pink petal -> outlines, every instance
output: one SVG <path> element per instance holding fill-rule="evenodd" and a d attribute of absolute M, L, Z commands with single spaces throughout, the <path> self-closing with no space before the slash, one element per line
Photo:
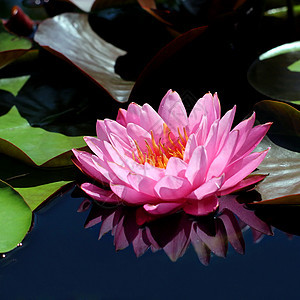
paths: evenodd
<path fill-rule="evenodd" d="M 144 167 L 142 175 L 146 176 L 147 177 L 151 178 L 156 181 L 160 180 L 164 175 L 165 177 L 165 169 L 158 168 L 153 166 L 146 162 L 144 165 Z M 139 174 L 141 174 L 140 172 Z"/>
<path fill-rule="evenodd" d="M 189 161 L 194 151 L 198 145 L 197 142 L 195 134 L 191 134 L 186 144 L 184 153 L 183 158 L 184 161 L 187 162 Z"/>
<path fill-rule="evenodd" d="M 112 146 L 116 149 L 118 149 L 118 152 L 123 156 L 125 155 L 131 158 L 133 153 L 137 155 L 137 153 L 133 147 L 128 145 L 128 144 L 123 141 L 120 137 L 114 134 L 110 134 L 110 139 Z M 134 143 L 133 140 L 132 143 Z"/>
<path fill-rule="evenodd" d="M 214 122 L 214 121 L 220 118 L 219 112 L 219 107 L 217 95 L 214 96 L 213 97 L 211 93 L 206 93 L 200 100 L 201 102 L 205 113 L 203 114 L 207 116 L 208 127 L 210 127 Z"/>
<path fill-rule="evenodd" d="M 218 95 L 216 92 L 213 96 L 213 107 L 214 105 L 216 119 L 220 119 L 221 115 L 221 107 L 220 102 L 218 96 Z"/>
<path fill-rule="evenodd" d="M 191 186 L 189 182 L 184 178 L 168 175 L 169 176 L 165 176 L 160 180 L 158 181 L 154 188 L 155 191 L 157 196 L 158 197 L 164 200 L 176 200 L 181 201 L 191 190 Z"/>
<path fill-rule="evenodd" d="M 223 190 L 227 189 L 235 185 L 247 176 L 258 167 L 267 154 L 270 148 L 266 150 L 261 152 L 255 152 L 246 157 L 235 162 L 227 167 L 224 171 L 226 176 L 225 177 L 225 181 L 222 187 L 222 191 Z"/>
<path fill-rule="evenodd" d="M 102 149 L 105 154 L 106 158 L 106 160 L 112 161 L 124 167 L 127 166 L 122 157 L 118 151 L 112 146 L 113 145 L 109 143 L 105 141 L 104 141 Z"/>
<path fill-rule="evenodd" d="M 206 141 L 204 145 L 204 146 L 206 150 L 208 161 L 209 166 L 215 156 L 216 155 L 217 147 L 218 135 L 219 121 L 217 120 L 211 127 Z"/>
<path fill-rule="evenodd" d="M 255 119 L 255 112 L 254 112 L 251 117 L 241 122 L 236 126 L 233 128 L 233 132 L 235 130 L 239 131 L 239 139 L 237 147 L 235 153 L 236 154 L 246 141 L 248 137 L 248 135 L 253 126 Z"/>
<path fill-rule="evenodd" d="M 201 185 L 205 180 L 207 171 L 207 156 L 205 148 L 202 146 L 198 146 L 194 151 L 188 165 L 185 175 L 193 187 L 195 189 Z"/>
<path fill-rule="evenodd" d="M 126 127 L 127 123 L 127 117 L 126 119 L 127 111 L 124 109 L 120 108 L 118 112 L 118 114 L 116 120 L 118 123 L 125 127 Z M 100 138 L 99 135 L 98 137 Z"/>
<path fill-rule="evenodd" d="M 208 127 L 207 118 L 205 114 L 202 118 L 201 122 L 198 129 L 197 129 L 195 133 L 196 139 L 198 145 L 204 145 L 205 142 L 207 138 L 208 132 Z"/>
<path fill-rule="evenodd" d="M 92 198 L 95 200 L 108 203 L 116 204 L 121 202 L 121 199 L 115 194 L 111 191 L 109 190 L 105 190 L 97 186 L 90 183 L 83 183 L 80 188 Z"/>
<path fill-rule="evenodd" d="M 128 184 L 129 184 L 127 176 L 132 171 L 125 167 L 123 167 L 113 162 L 109 162 L 109 160 L 107 163 L 110 168 L 117 177 L 122 181 L 121 184 L 125 183 Z"/>
<path fill-rule="evenodd" d="M 142 109 L 141 106 L 135 103 L 130 103 L 128 107 L 127 112 L 126 118 L 127 120 L 127 124 L 129 123 L 140 124 L 140 120 L 141 110 Z"/>
<path fill-rule="evenodd" d="M 108 138 L 109 138 L 110 134 L 112 133 L 120 137 L 123 141 L 129 145 L 131 144 L 129 140 L 127 135 L 126 128 L 117 122 L 109 119 L 105 119 L 104 121 L 105 127 L 106 125 L 106 130 Z"/>
<path fill-rule="evenodd" d="M 268 176 L 269 175 L 264 175 L 256 174 L 258 175 L 253 174 L 253 175 L 251 174 L 239 182 L 235 185 L 227 189 L 221 191 L 219 194 L 221 196 L 230 194 L 236 191 L 246 189 L 244 188 L 250 187 L 258 183 Z"/>
<path fill-rule="evenodd" d="M 213 177 L 219 177 L 224 171 L 224 170 L 231 160 L 235 150 L 238 141 L 239 133 L 238 131 L 231 131 L 223 147 L 217 156 L 212 162 L 209 168 L 209 170 L 207 174 L 207 178 L 209 179 Z"/>
<path fill-rule="evenodd" d="M 208 181 L 207 181 L 204 183 L 198 188 L 192 192 L 187 196 L 185 197 L 188 199 L 195 200 L 195 202 L 204 198 L 212 195 L 216 193 L 221 187 L 224 181 L 224 175 L 221 175 L 223 176 L 213 178 Z"/>
<path fill-rule="evenodd" d="M 155 110 L 148 104 L 144 104 L 142 108 L 142 117 L 140 121 L 140 126 L 150 133 L 152 131 L 156 142 L 160 141 L 159 140 L 159 137 L 161 137 L 163 130 L 163 126 L 164 122 L 163 120 Z"/>
<path fill-rule="evenodd" d="M 84 139 L 89 148 L 101 159 L 105 159 L 105 156 L 102 150 L 104 148 L 103 143 L 105 143 L 101 140 L 94 137 L 90 137 L 86 136 Z"/>
<path fill-rule="evenodd" d="M 117 195 L 125 202 L 130 205 L 143 205 L 147 203 L 157 203 L 157 198 L 152 197 L 141 192 L 139 192 L 129 187 L 122 185 L 117 185 L 111 184 L 111 190 Z"/>
<path fill-rule="evenodd" d="M 150 133 L 138 125 L 131 123 L 130 122 L 127 126 L 127 133 L 132 139 L 136 141 L 142 151 L 147 151 L 147 149 L 145 141 L 147 141 L 150 145 L 151 143 L 151 137 Z"/>
<path fill-rule="evenodd" d="M 255 126 L 257 127 L 252 128 L 247 137 L 247 139 L 244 144 L 240 147 L 239 151 L 237 152 L 236 153 L 232 160 L 233 161 L 239 158 L 240 157 L 248 155 L 261 141 L 268 131 L 272 123 L 266 123 L 266 124 Z"/>
<path fill-rule="evenodd" d="M 147 213 L 151 214 L 152 215 L 164 215 L 172 213 L 178 210 L 182 207 L 182 203 L 174 203 L 170 202 L 168 203 L 160 203 L 155 205 L 149 204 L 145 204 L 143 207 Z"/>
<path fill-rule="evenodd" d="M 132 188 L 134 188 L 136 191 L 144 193 L 150 196 L 155 197 L 154 191 L 154 187 L 156 183 L 156 181 L 150 178 L 137 174 L 130 173 L 129 175 L 128 173 L 128 181 Z"/>
<path fill-rule="evenodd" d="M 187 114 L 184 106 L 180 97 L 177 93 L 170 90 L 169 90 L 162 100 L 159 107 L 158 113 L 162 118 L 173 133 L 175 136 L 179 136 L 177 132 L 179 127 L 180 132 L 183 133 L 183 128 L 187 126 L 188 124 Z"/>
<path fill-rule="evenodd" d="M 109 166 L 107 162 L 105 161 L 101 161 L 101 160 L 94 157 L 93 160 L 94 165 L 98 173 L 105 178 L 105 182 L 110 183 L 116 184 L 120 184 L 124 182 L 118 178 L 120 177 L 116 176 L 116 175 Z"/>
<path fill-rule="evenodd" d="M 198 127 L 199 127 L 202 120 L 203 116 L 208 116 L 209 125 L 210 127 L 215 120 L 220 118 L 220 103 L 217 94 L 211 95 L 211 93 L 207 93 L 206 95 L 197 101 L 191 112 L 189 116 L 189 132 L 191 133 L 195 133 Z"/>
<path fill-rule="evenodd" d="M 99 172 L 99 170 L 96 166 L 93 159 L 95 156 L 89 153 L 74 149 L 72 150 L 77 160 L 78 161 L 74 161 L 75 165 L 80 169 L 86 174 L 92 178 L 95 179 L 100 182 L 104 182 L 109 183 L 109 180 Z"/>
<path fill-rule="evenodd" d="M 196 131 L 199 127 L 203 117 L 206 113 L 203 104 L 202 98 L 198 100 L 194 106 L 188 118 L 189 124 L 189 130 L 190 134 L 193 133 L 197 132 Z"/>
<path fill-rule="evenodd" d="M 180 177 L 184 177 L 185 173 L 186 170 L 188 165 L 181 159 L 177 157 L 171 157 L 168 162 L 166 168 L 165 173 L 166 177 L 168 175 L 172 175 Z"/>
<path fill-rule="evenodd" d="M 97 120 L 96 125 L 96 130 L 97 136 L 99 139 L 108 141 L 108 138 L 105 125 L 103 120 Z"/>
<path fill-rule="evenodd" d="M 92 137 L 84 137 L 85 142 L 86 142 L 89 147 L 101 160 L 106 161 L 106 160 L 113 161 L 121 165 L 125 165 L 124 164 L 118 153 L 114 147 L 109 142 L 105 141 Z"/>
<path fill-rule="evenodd" d="M 218 203 L 218 198 L 215 196 L 209 196 L 211 197 L 207 197 L 198 201 L 188 202 L 184 205 L 183 209 L 186 213 L 197 216 L 201 216 L 209 214 L 213 212 L 217 209 L 219 202 Z"/>
<path fill-rule="evenodd" d="M 236 106 L 234 106 L 233 109 L 229 110 L 221 119 L 219 123 L 218 132 L 217 151 L 217 152 L 221 150 L 224 144 L 228 137 L 234 118 L 236 110 Z"/>

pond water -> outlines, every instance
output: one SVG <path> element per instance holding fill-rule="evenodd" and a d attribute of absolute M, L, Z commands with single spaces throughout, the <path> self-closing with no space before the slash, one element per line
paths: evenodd
<path fill-rule="evenodd" d="M 27 235 L 22 245 L 0 260 L 0 299 L 198 299 L 202 298 L 223 299 L 287 299 L 296 298 L 300 291 L 299 283 L 300 253 L 300 239 L 296 237 L 289 238 L 286 234 L 276 229 L 273 236 L 266 236 L 257 243 L 253 243 L 253 238 L 250 230 L 244 231 L 246 250 L 244 255 L 238 254 L 230 245 L 225 259 L 212 255 L 209 266 L 201 264 L 191 244 L 184 255 L 173 263 L 162 250 L 153 253 L 149 250 L 139 258 L 135 256 L 132 246 L 116 252 L 110 232 L 98 240 L 100 224 L 87 229 L 83 227 L 90 211 L 76 212 L 84 198 L 73 198 L 70 192 L 58 197 L 35 214 L 33 230 Z"/>

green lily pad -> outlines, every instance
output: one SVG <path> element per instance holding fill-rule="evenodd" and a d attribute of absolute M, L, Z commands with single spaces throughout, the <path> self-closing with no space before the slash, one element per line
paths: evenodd
<path fill-rule="evenodd" d="M 11 78 L 6 78 L 0 79 L 0 89 L 3 90 L 7 91 L 11 93 L 15 96 L 17 96 L 17 95 L 20 90 L 24 85 L 30 77 L 28 74 L 27 76 L 23 76 Z"/>
<path fill-rule="evenodd" d="M 72 186 L 67 184 L 75 180 L 77 174 L 77 170 L 74 166 L 61 168 L 42 168 L 29 166 L 13 158 L 0 154 L 0 223 L 0 253 L 9 251 L 16 247 L 23 239 L 30 228 L 32 213 L 35 210 L 44 202 L 51 199 Z"/>
<path fill-rule="evenodd" d="M 288 65 L 288 70 L 292 71 L 293 72 L 300 72 L 300 60 L 299 60 L 295 62 L 289 66 Z"/>
<path fill-rule="evenodd" d="M 54 195 L 57 191 L 72 181 L 56 181 L 58 182 L 53 182 L 45 184 L 34 186 L 33 187 L 15 188 L 16 191 L 21 195 L 32 211 L 34 210 L 44 202 Z"/>
<path fill-rule="evenodd" d="M 11 33 L 7 32 L 3 25 L 4 24 L 0 24 L 0 42 L 1 40 L 0 47 L 0 68 L 1 68 L 7 65 L 19 57 L 26 53 L 30 49 L 32 45 L 30 41 L 24 37 L 20 37 Z"/>
<path fill-rule="evenodd" d="M 27 121 L 21 117 L 15 106 L 8 113 L 0 118 L 0 153 L 16 158 L 30 165 L 48 167 L 54 167 L 72 165 L 70 158 L 72 154 L 70 150 L 73 148 L 78 148 L 86 145 L 82 137 L 69 137 L 62 134 L 50 132 L 44 130 L 40 128 L 31 127 Z"/>
<path fill-rule="evenodd" d="M 77 170 L 74 166 L 61 168 L 49 168 L 31 167 L 13 158 L 4 155 L 0 155 L 0 162 L 1 166 L 0 173 L 0 179 L 4 181 L 14 188 L 21 195 L 33 212 L 39 205 L 56 193 L 60 188 L 75 180 L 77 174 Z"/>
<path fill-rule="evenodd" d="M 30 228 L 32 219 L 32 213 L 30 209 L 19 194 L 10 186 L 4 182 L 0 180 L 0 253 L 8 252 L 17 246 L 23 239 L 26 234 Z"/>
<path fill-rule="evenodd" d="M 263 14 L 266 16 L 280 18 L 287 18 L 288 10 L 287 6 L 283 6 L 285 7 L 281 7 L 270 9 Z M 298 16 L 300 13 L 300 5 L 293 5 L 293 11 L 296 16 Z"/>
<path fill-rule="evenodd" d="M 114 99 L 120 102 L 126 102 L 128 98 L 134 83 L 130 81 L 123 80 L 119 75 L 115 73 L 114 67 L 116 59 L 120 56 L 125 54 L 126 52 L 108 43 L 97 35 L 91 28 L 88 21 L 88 16 L 85 14 L 65 13 L 44 21 L 40 24 L 34 38 L 36 42 L 46 49 L 70 62 L 102 88 Z"/>

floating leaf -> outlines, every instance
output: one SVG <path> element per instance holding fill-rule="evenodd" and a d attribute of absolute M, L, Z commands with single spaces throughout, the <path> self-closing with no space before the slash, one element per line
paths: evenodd
<path fill-rule="evenodd" d="M 75 5 L 83 11 L 86 12 L 90 12 L 93 5 L 95 1 L 96 0 L 64 0 L 71 3 Z"/>
<path fill-rule="evenodd" d="M 257 91 L 267 96 L 277 100 L 281 100 L 290 102 L 297 101 L 300 103 L 300 87 L 299 83 L 300 77 L 299 69 L 300 51 L 300 41 L 285 44 L 270 50 L 260 56 L 251 66 L 248 72 L 248 81 Z"/>
<path fill-rule="evenodd" d="M 281 18 L 287 18 L 288 14 L 288 7 L 286 6 L 282 7 L 280 7 L 267 10 L 264 14 L 266 16 Z M 300 13 L 300 5 L 293 5 L 293 13 L 298 16 Z"/>
<path fill-rule="evenodd" d="M 285 103 L 280 102 L 276 101 L 266 100 L 260 102 L 253 107 L 257 115 L 257 119 L 258 119 L 260 123 L 273 122 L 273 123 L 268 133 L 269 138 L 276 144 L 283 147 L 293 151 L 300 152 L 300 111 Z"/>
<path fill-rule="evenodd" d="M 62 187 L 68 183 L 75 180 L 77 173 L 77 171 L 74 166 L 61 168 L 45 168 L 47 169 L 29 166 L 17 160 L 5 155 L 0 155 L 0 162 L 1 166 L 0 173 L 0 180 L 4 181 L 14 188 L 20 194 L 31 209 L 32 210 L 36 209 L 41 204 L 55 193 Z"/>
<path fill-rule="evenodd" d="M 10 186 L 4 182 L 0 180 L 0 252 L 7 252 L 11 250 L 17 246 L 21 242 L 28 231 L 31 225 L 32 213 L 30 209 L 19 194 Z"/>
<path fill-rule="evenodd" d="M 57 55 L 62 57 L 72 63 L 110 94 L 110 96 L 120 102 L 126 102 L 133 86 L 133 82 L 123 80 L 120 76 L 115 73 L 114 68 L 115 62 L 118 57 L 125 54 L 125 52 L 108 43 L 99 37 L 91 28 L 89 24 L 87 15 L 72 13 L 65 13 L 46 20 L 40 24 L 34 38 L 37 43 Z"/>
<path fill-rule="evenodd" d="M 124 6 L 124 5 L 133 4 L 139 3 L 142 7 L 143 6 L 154 8 L 156 7 L 155 2 L 154 0 L 63 0 L 72 3 L 85 12 L 97 11 L 113 7 Z"/>
<path fill-rule="evenodd" d="M 266 200 L 300 194 L 300 135 L 299 131 L 300 117 L 300 112 L 287 104 L 270 101 L 264 101 L 259 103 L 255 106 L 255 110 L 257 113 L 257 119 L 263 123 L 267 117 L 269 121 L 274 121 L 274 123 L 271 127 L 270 133 L 268 133 L 272 141 L 266 136 L 256 149 L 256 151 L 260 151 L 269 147 L 271 148 L 266 157 L 259 166 L 259 172 L 270 174 L 257 187 L 258 192 L 262 195 L 262 200 Z M 286 149 L 293 144 L 293 151 Z M 287 137 L 286 140 L 282 141 L 283 137 Z M 273 125 L 275 129 L 271 129 Z"/>
<path fill-rule="evenodd" d="M 0 47 L 0 68 L 2 68 L 10 63 L 27 52 L 31 47 L 32 46 L 31 42 L 27 39 L 7 32 L 3 25 L 3 24 L 0 23 L 0 42 L 1 40 Z"/>
<path fill-rule="evenodd" d="M 286 197 L 275 199 L 274 198 L 274 202 L 270 200 L 269 206 L 266 202 L 261 204 L 259 203 L 251 204 L 250 208 L 255 209 L 255 213 L 260 219 L 277 228 L 287 233 L 295 235 L 300 235 L 300 220 L 299 216 L 300 212 L 300 195 L 296 195 L 292 196 Z M 280 201 L 283 200 L 282 204 L 279 204 Z M 294 202 L 294 204 L 291 203 Z"/>
<path fill-rule="evenodd" d="M 295 62 L 289 66 L 288 65 L 288 70 L 292 71 L 293 72 L 300 72 L 300 60 L 299 60 Z"/>
<path fill-rule="evenodd" d="M 259 167 L 259 172 L 269 173 L 265 180 L 258 185 L 256 189 L 261 193 L 263 201 L 264 200 L 272 199 L 276 198 L 300 193 L 300 153 L 294 152 L 281 147 L 273 143 L 267 138 L 265 138 L 260 145 L 256 150 L 266 149 L 267 147 L 271 147 L 270 151 L 264 160 Z"/>
<path fill-rule="evenodd" d="M 6 78 L 0 79 L 0 89 L 3 90 L 7 91 L 11 93 L 16 97 L 19 91 L 24 85 L 26 83 L 30 76 L 29 75 L 27 76 L 23 76 L 11 78 Z"/>
<path fill-rule="evenodd" d="M 24 119 L 20 115 L 14 106 L 8 113 L 0 118 L 0 153 L 2 153 L 18 159 L 30 165 L 49 167 L 72 165 L 70 158 L 72 154 L 70 150 L 75 147 L 77 148 L 85 145 L 82 137 L 70 137 L 57 133 L 49 132 L 39 128 L 31 127 L 29 123 Z"/>

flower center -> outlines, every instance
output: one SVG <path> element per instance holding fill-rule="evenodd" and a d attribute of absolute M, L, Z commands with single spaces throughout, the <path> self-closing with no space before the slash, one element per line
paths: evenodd
<path fill-rule="evenodd" d="M 168 161 L 171 157 L 177 157 L 183 159 L 185 148 L 188 138 L 188 136 L 185 128 L 183 128 L 183 134 L 181 134 L 180 130 L 181 129 L 177 128 L 179 137 L 177 139 L 167 126 L 165 123 L 162 137 L 160 137 L 158 144 L 155 141 L 154 136 L 151 130 L 151 144 L 145 139 L 146 147 L 147 151 L 142 151 L 136 140 L 135 143 L 138 155 L 132 152 L 133 159 L 141 164 L 145 164 L 146 162 L 153 166 L 161 168 L 166 168 Z"/>

